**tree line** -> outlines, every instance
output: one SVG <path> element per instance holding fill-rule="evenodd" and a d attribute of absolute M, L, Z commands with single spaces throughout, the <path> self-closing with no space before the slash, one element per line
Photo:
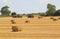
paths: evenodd
<path fill-rule="evenodd" d="M 58 10 L 56 10 L 56 6 L 51 4 L 47 4 L 47 8 L 48 10 L 46 12 L 42 13 L 32 13 L 32 15 L 36 15 L 45 16 L 60 16 L 60 9 Z M 17 16 L 21 15 L 16 13 L 17 12 L 11 12 L 11 10 L 9 10 L 9 6 L 5 6 L 1 8 L 0 13 L 1 11 L 1 16 L 14 16 L 19 15 Z M 20 14 L 23 15 L 29 15 L 27 14 Z"/>

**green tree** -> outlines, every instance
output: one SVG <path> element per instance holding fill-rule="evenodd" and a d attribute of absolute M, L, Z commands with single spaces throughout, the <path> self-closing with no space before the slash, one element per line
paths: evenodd
<path fill-rule="evenodd" d="M 17 15 L 18 18 L 22 18 L 22 15 L 18 14 Z"/>
<path fill-rule="evenodd" d="M 39 16 L 46 16 L 46 13 L 39 13 Z"/>
<path fill-rule="evenodd" d="M 5 6 L 1 8 L 1 14 L 5 16 L 9 16 L 11 12 L 8 8 L 10 7 L 7 6 Z"/>
<path fill-rule="evenodd" d="M 17 15 L 16 12 L 12 12 L 11 15 L 12 16 Z"/>
<path fill-rule="evenodd" d="M 34 15 L 32 14 L 27 14 L 27 17 L 30 18 L 34 18 Z"/>
<path fill-rule="evenodd" d="M 16 12 L 12 12 L 11 15 L 13 18 L 16 18 L 17 16 Z"/>
<path fill-rule="evenodd" d="M 46 13 L 47 16 L 53 16 L 56 11 L 56 9 L 55 5 L 49 4 L 47 6 L 48 11 Z"/>
<path fill-rule="evenodd" d="M 55 16 L 60 16 L 60 10 L 57 10 L 54 15 Z"/>

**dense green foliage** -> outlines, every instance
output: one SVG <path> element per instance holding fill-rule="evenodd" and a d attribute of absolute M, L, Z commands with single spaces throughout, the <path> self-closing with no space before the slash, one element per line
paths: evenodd
<path fill-rule="evenodd" d="M 60 10 L 57 10 L 54 15 L 55 16 L 60 16 Z"/>
<path fill-rule="evenodd" d="M 12 16 L 17 15 L 17 13 L 16 12 L 12 12 L 11 15 Z"/>
<path fill-rule="evenodd" d="M 47 6 L 48 11 L 46 13 L 47 16 L 53 16 L 55 14 L 56 10 L 56 9 L 55 5 L 49 4 Z"/>
<path fill-rule="evenodd" d="M 1 12 L 2 16 L 9 16 L 11 12 L 8 8 L 10 7 L 7 6 L 5 6 L 1 8 Z"/>

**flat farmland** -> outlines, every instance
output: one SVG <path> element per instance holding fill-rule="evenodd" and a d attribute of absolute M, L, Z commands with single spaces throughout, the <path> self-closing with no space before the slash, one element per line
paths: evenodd
<path fill-rule="evenodd" d="M 52 17 L 53 18 L 57 20 L 50 19 L 51 17 L 43 17 L 39 19 L 38 17 L 30 18 L 25 17 L 19 18 L 5 17 L 4 18 L 0 18 L 0 39 L 60 39 L 60 18 L 59 20 L 60 17 Z M 19 31 L 17 32 L 12 32 L 12 26 L 17 26 Z M 15 20 L 13 21 L 17 23 L 13 24 L 12 25 L 11 20 Z M 25 22 L 28 21 L 28 23 Z M 21 28 L 21 32 L 20 30 Z"/>

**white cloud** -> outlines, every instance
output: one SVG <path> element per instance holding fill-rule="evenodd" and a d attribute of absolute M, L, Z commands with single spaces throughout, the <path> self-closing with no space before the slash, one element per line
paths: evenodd
<path fill-rule="evenodd" d="M 5 0 L 3 1 L 7 3 L 8 1 L 9 0 Z"/>
<path fill-rule="evenodd" d="M 8 3 L 8 0 L 5 0 L 6 3 Z"/>
<path fill-rule="evenodd" d="M 0 0 L 0 2 L 3 2 L 8 3 L 8 0 Z"/>

